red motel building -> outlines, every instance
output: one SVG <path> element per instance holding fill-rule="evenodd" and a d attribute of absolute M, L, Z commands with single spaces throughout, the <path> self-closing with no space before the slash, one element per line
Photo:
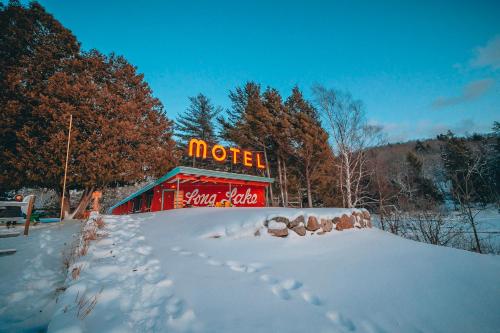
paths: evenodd
<path fill-rule="evenodd" d="M 110 208 L 107 212 L 115 215 L 119 215 L 136 213 L 153 212 L 178 208 L 193 207 L 227 207 L 231 206 L 238 207 L 266 207 L 266 191 L 270 184 L 274 182 L 273 178 L 262 177 L 258 176 L 178 166 L 160 178 L 120 201 Z"/>

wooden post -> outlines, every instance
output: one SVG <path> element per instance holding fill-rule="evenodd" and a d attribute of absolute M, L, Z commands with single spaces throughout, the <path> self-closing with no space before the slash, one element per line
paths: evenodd
<path fill-rule="evenodd" d="M 60 216 L 60 221 L 61 223 L 64 217 L 64 201 L 65 197 L 66 181 L 67 172 L 69 155 L 70 143 L 71 136 L 72 120 L 72 114 L 70 114 L 69 128 L 68 135 L 67 148 L 65 166 L 64 174 L 63 187 Z"/>
<path fill-rule="evenodd" d="M 99 200 L 102 198 L 102 192 L 100 191 L 95 191 L 92 193 L 93 207 L 93 211 L 95 211 L 99 212 L 100 210 Z"/>
<path fill-rule="evenodd" d="M 32 212 L 33 206 L 34 206 L 35 196 L 32 196 L 28 204 L 28 207 L 26 215 L 26 219 L 24 229 L 24 235 L 27 236 L 29 231 L 30 220 Z"/>

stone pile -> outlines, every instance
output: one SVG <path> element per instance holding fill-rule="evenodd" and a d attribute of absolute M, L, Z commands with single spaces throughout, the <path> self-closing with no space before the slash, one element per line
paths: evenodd
<path fill-rule="evenodd" d="M 292 220 L 282 216 L 277 216 L 266 220 L 264 224 L 269 234 L 278 237 L 287 237 L 289 232 L 293 232 L 300 236 L 304 236 L 309 233 L 310 234 L 316 233 L 320 235 L 330 232 L 334 229 L 338 231 L 354 228 L 372 228 L 370 213 L 364 209 L 359 210 L 354 210 L 349 214 L 343 214 L 332 219 L 324 218 L 319 218 L 313 215 L 308 215 L 306 220 L 305 216 L 301 215 Z"/>

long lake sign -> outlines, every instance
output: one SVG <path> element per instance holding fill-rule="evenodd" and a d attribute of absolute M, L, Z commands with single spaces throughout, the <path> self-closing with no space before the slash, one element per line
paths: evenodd
<path fill-rule="evenodd" d="M 228 157 L 230 158 L 232 164 L 236 164 L 240 163 L 247 167 L 255 167 L 259 169 L 265 169 L 265 163 L 262 154 L 234 147 L 226 148 L 222 145 L 216 144 L 209 149 L 207 142 L 203 140 L 194 138 L 189 141 L 188 154 L 191 157 L 206 159 L 209 152 L 213 160 L 223 163 L 227 161 Z"/>

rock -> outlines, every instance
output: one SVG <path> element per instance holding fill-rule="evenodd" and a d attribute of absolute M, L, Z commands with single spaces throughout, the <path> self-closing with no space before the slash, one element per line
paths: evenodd
<path fill-rule="evenodd" d="M 300 225 L 301 223 L 304 224 L 305 222 L 304 216 L 301 215 L 295 219 L 288 222 L 287 225 L 288 228 L 293 229 L 295 227 Z"/>
<path fill-rule="evenodd" d="M 360 227 L 360 226 L 358 222 L 357 216 L 356 215 L 352 215 L 348 218 L 350 219 L 350 223 L 351 223 L 353 227 Z"/>
<path fill-rule="evenodd" d="M 291 229 L 293 231 L 297 234 L 301 236 L 305 236 L 306 234 L 306 230 L 303 224 L 303 223 L 296 226 Z"/>
<path fill-rule="evenodd" d="M 288 235 L 288 229 L 286 228 L 282 229 L 268 229 L 268 233 L 272 235 L 272 236 L 279 237 L 287 237 Z"/>
<path fill-rule="evenodd" d="M 316 217 L 312 216 L 309 216 L 308 219 L 306 227 L 307 230 L 311 231 L 315 231 L 319 229 L 320 227 L 320 226 Z"/>
<path fill-rule="evenodd" d="M 316 234 L 321 235 L 322 235 L 326 233 L 325 231 L 320 231 Z"/>
<path fill-rule="evenodd" d="M 333 227 L 333 223 L 332 220 L 328 219 L 321 219 L 320 223 L 321 225 L 321 227 L 324 232 L 328 232 L 332 231 Z"/>
<path fill-rule="evenodd" d="M 273 220 L 277 222 L 281 222 L 287 224 L 290 222 L 288 218 L 280 216 L 276 216 L 278 217 L 274 217 L 270 220 Z"/>
<path fill-rule="evenodd" d="M 267 227 L 271 221 L 273 221 L 288 224 L 289 222 L 288 218 L 280 216 L 276 216 L 278 217 L 274 217 L 265 220 L 264 225 L 265 226 Z"/>
<path fill-rule="evenodd" d="M 344 214 L 340 217 L 340 221 L 336 224 L 336 230 L 343 231 L 341 230 L 349 229 L 354 227 L 354 222 L 355 218 L 352 217 L 345 214 Z"/>
<path fill-rule="evenodd" d="M 362 215 L 364 222 L 364 227 L 369 228 L 373 227 L 372 226 L 371 221 L 371 216 L 369 212 L 365 209 L 362 211 Z"/>
<path fill-rule="evenodd" d="M 268 226 L 268 233 L 274 236 L 279 237 L 286 237 L 288 234 L 288 230 L 286 224 L 283 222 L 278 222 L 274 220 L 270 220 Z"/>
<path fill-rule="evenodd" d="M 335 217 L 333 220 L 333 223 L 335 227 L 339 222 L 340 224 L 341 219 L 339 217 Z"/>

